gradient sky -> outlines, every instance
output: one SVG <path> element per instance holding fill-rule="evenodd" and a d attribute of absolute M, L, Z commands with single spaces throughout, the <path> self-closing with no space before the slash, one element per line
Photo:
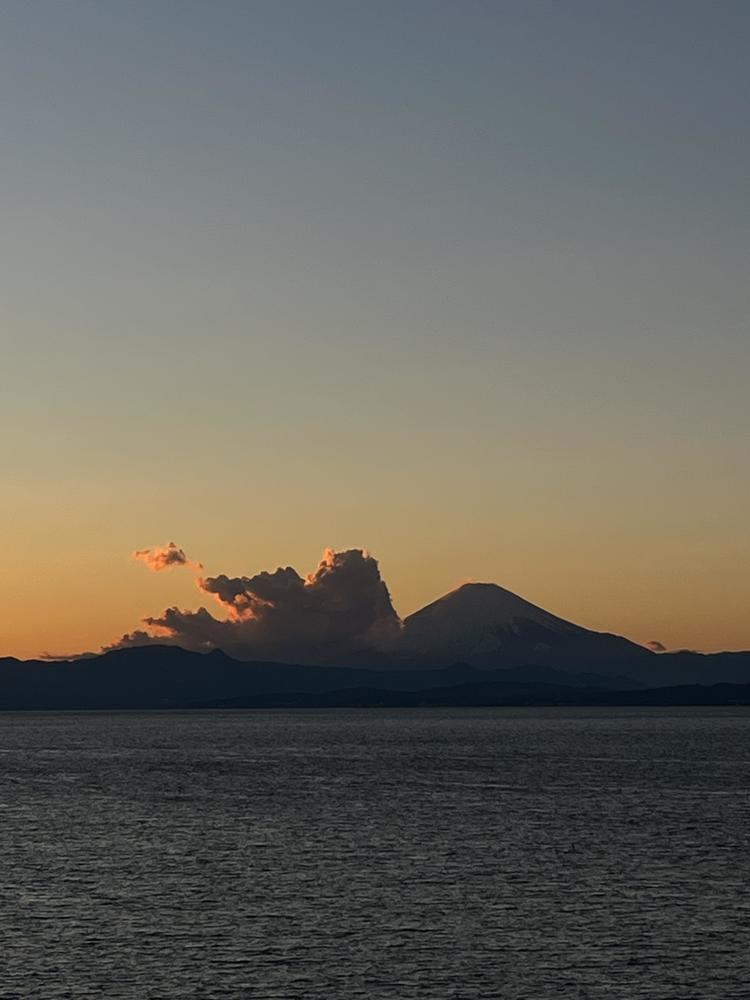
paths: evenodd
<path fill-rule="evenodd" d="M 285 564 L 312 570 L 324 546 L 367 546 L 377 557 L 402 615 L 468 579 L 492 580 L 573 621 L 674 647 L 750 648 L 749 250 L 750 218 L 750 5 L 744 2 L 536 2 L 333 2 L 5 0 L 0 11 L 0 255 L 0 446 L 4 571 L 0 618 L 0 655 L 97 648 L 169 604 L 201 603 L 188 573 L 149 574 L 129 557 L 132 550 L 174 539 L 211 572 L 251 573 Z"/>

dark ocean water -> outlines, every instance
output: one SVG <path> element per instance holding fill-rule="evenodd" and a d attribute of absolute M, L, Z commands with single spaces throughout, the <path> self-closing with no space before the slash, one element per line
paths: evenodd
<path fill-rule="evenodd" d="M 708 1000 L 750 996 L 750 710 L 514 710 L 0 715 L 0 998 L 169 1000 L 262 997 L 295 1000 L 375 998 L 596 998 Z"/>

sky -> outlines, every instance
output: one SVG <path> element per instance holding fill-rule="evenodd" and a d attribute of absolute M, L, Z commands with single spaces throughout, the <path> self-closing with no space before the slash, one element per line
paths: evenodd
<path fill-rule="evenodd" d="M 0 14 L 0 446 L 4 570 L 0 604 L 0 656 L 97 649 L 168 605 L 193 608 L 204 602 L 188 572 L 148 574 L 131 553 L 174 540 L 211 573 L 250 574 L 281 565 L 312 572 L 324 548 L 366 547 L 378 560 L 398 612 L 405 615 L 467 580 L 493 581 L 578 624 L 676 648 L 750 649 L 749 248 L 750 223 L 749 5 L 731 0 L 372 2 L 212 0 L 6 0 Z"/>

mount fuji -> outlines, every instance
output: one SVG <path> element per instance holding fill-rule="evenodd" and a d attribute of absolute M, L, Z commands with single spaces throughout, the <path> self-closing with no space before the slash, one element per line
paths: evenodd
<path fill-rule="evenodd" d="M 579 670 L 596 666 L 602 672 L 618 672 L 621 662 L 655 655 L 648 649 L 617 635 L 593 631 L 560 618 L 497 585 L 489 583 L 468 583 L 447 594 L 406 618 L 401 631 L 388 650 L 392 655 L 435 665 L 462 662 L 481 667 L 509 667 L 534 664 Z"/>

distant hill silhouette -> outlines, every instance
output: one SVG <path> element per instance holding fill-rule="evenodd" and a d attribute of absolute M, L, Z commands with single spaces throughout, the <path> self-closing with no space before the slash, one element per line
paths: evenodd
<path fill-rule="evenodd" d="M 378 688 L 352 688 L 315 693 L 303 692 L 246 696 L 200 704 L 193 707 L 218 709 L 403 707 L 535 707 L 578 706 L 582 707 L 611 706 L 750 706 L 750 684 L 689 685 L 625 691 L 575 687 L 541 683 L 535 684 L 492 682 L 488 683 L 471 683 L 412 691 L 385 690 Z"/>
<path fill-rule="evenodd" d="M 422 659 L 416 667 L 402 660 L 398 669 L 370 669 L 236 661 L 218 650 L 204 655 L 172 646 L 148 646 L 111 651 L 103 655 L 68 661 L 22 661 L 12 658 L 0 659 L 0 710 L 169 709 L 203 706 L 247 706 L 392 704 L 476 705 L 529 704 L 742 704 L 746 693 L 729 689 L 726 685 L 750 686 L 750 652 L 709 655 L 685 653 L 639 656 L 607 662 L 600 668 L 576 672 L 533 663 L 513 667 L 484 669 L 465 662 L 427 668 Z M 669 689 L 654 693 L 654 687 Z"/>

